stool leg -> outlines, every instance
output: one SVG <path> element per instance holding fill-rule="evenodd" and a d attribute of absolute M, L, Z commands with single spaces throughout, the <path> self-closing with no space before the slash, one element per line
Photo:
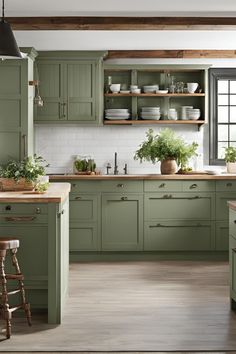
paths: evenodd
<path fill-rule="evenodd" d="M 21 294 L 22 308 L 24 309 L 26 316 L 29 327 L 30 326 L 32 325 L 31 318 L 30 304 L 26 302 L 25 290 L 24 287 L 23 278 L 19 280 L 18 279 L 19 284 L 20 294 Z M 11 250 L 12 256 L 12 263 L 16 270 L 16 274 L 22 274 L 20 270 L 20 269 L 16 255 L 17 250 L 16 248 Z"/>
<path fill-rule="evenodd" d="M 0 274 L 2 291 L 1 296 L 1 305 L 3 317 L 6 322 L 6 337 L 9 338 L 10 338 L 11 334 L 11 313 L 9 309 L 8 298 L 7 287 L 7 283 L 4 266 L 5 258 L 6 254 L 6 250 L 1 250 L 0 253 Z"/>

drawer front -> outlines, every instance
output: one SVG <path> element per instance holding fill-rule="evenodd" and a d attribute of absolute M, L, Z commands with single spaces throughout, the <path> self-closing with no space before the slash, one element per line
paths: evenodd
<path fill-rule="evenodd" d="M 156 180 L 158 181 L 144 181 L 144 191 L 147 192 L 163 192 L 167 191 L 180 192 L 182 191 L 182 181 Z"/>
<path fill-rule="evenodd" d="M 1 224 L 7 224 L 12 225 L 16 224 L 20 225 L 20 224 L 24 225 L 37 224 L 47 223 L 48 219 L 48 216 L 46 215 L 34 214 L 35 215 L 19 214 L 8 214 L 10 215 L 4 214 L 0 214 L 0 220 Z"/>
<path fill-rule="evenodd" d="M 101 181 L 69 181 L 67 182 L 71 183 L 71 193 L 78 192 L 84 193 L 85 192 L 91 193 L 92 192 L 100 192 L 101 188 Z"/>
<path fill-rule="evenodd" d="M 168 219 L 198 219 L 207 220 L 214 219 L 215 213 L 215 198 L 209 193 L 193 194 L 185 193 L 174 193 L 170 194 L 155 193 L 151 194 L 145 194 L 145 208 L 144 210 L 145 220 Z"/>
<path fill-rule="evenodd" d="M 197 222 L 186 222 L 185 220 L 179 221 L 174 222 L 166 221 L 160 221 L 156 223 L 145 223 L 144 250 L 147 251 L 200 251 L 211 250 L 213 247 L 213 241 L 214 229 L 211 223 L 202 221 Z"/>
<path fill-rule="evenodd" d="M 95 224 L 83 223 L 76 227 L 77 228 L 71 227 L 70 230 L 70 238 L 69 242 L 70 246 L 70 251 L 94 251 L 98 250 L 98 234 L 97 225 Z"/>
<path fill-rule="evenodd" d="M 108 181 L 102 181 L 101 186 L 102 193 L 103 192 L 112 192 L 112 193 L 116 192 L 120 193 L 127 192 L 142 193 L 143 191 L 143 181 L 134 181 L 114 180 L 110 180 Z"/>
<path fill-rule="evenodd" d="M 216 181 L 216 191 L 222 191 L 227 192 L 227 191 L 231 192 L 235 192 L 236 194 L 236 180 L 219 180 L 221 181 Z"/>
<path fill-rule="evenodd" d="M 235 211 L 231 209 L 229 209 L 229 234 L 236 238 L 236 211 Z"/>
<path fill-rule="evenodd" d="M 82 222 L 80 221 L 87 222 L 91 221 L 89 222 L 97 221 L 98 215 L 98 202 L 101 198 L 97 195 L 92 195 L 94 194 L 89 195 L 77 194 L 70 194 L 70 203 L 69 201 L 70 209 L 70 214 L 69 212 L 71 222 Z"/>
<path fill-rule="evenodd" d="M 215 182 L 214 180 L 208 181 L 201 181 L 195 180 L 197 181 L 192 180 L 190 181 L 183 181 L 183 192 L 188 192 L 186 191 L 195 192 L 214 192 L 215 190 Z"/>
<path fill-rule="evenodd" d="M 22 203 L 1 203 L 0 206 L 0 213 L 13 214 L 47 214 L 48 212 L 48 208 L 47 204 L 43 204 L 29 203 L 30 204 Z"/>
<path fill-rule="evenodd" d="M 229 227 L 228 222 L 217 222 L 216 225 L 216 238 L 215 249 L 218 251 L 228 251 L 229 249 Z"/>
<path fill-rule="evenodd" d="M 234 200 L 236 200 L 236 193 L 230 192 L 232 193 L 216 193 L 216 220 L 227 220 L 228 222 L 229 216 L 229 208 L 227 204 L 227 201 Z"/>

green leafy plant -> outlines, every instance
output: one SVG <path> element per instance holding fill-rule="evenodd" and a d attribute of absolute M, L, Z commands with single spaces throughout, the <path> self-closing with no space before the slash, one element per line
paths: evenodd
<path fill-rule="evenodd" d="M 34 190 L 37 192 L 42 193 L 44 193 L 48 188 L 50 183 L 48 182 L 38 182 L 40 183 L 36 183 Z"/>
<path fill-rule="evenodd" d="M 96 167 L 96 164 L 93 159 L 77 159 L 74 163 L 74 165 L 77 171 L 80 172 L 91 172 L 95 171 Z"/>
<path fill-rule="evenodd" d="M 232 162 L 230 163 L 236 162 L 236 147 L 229 146 L 231 147 L 226 147 L 225 150 L 225 156 L 224 158 L 226 162 Z"/>
<path fill-rule="evenodd" d="M 190 158 L 197 155 L 196 152 L 198 144 L 194 142 L 190 145 L 186 144 L 184 140 L 176 134 L 173 130 L 168 128 L 161 130 L 159 134 L 155 135 L 152 129 L 149 129 L 146 134 L 147 139 L 141 144 L 139 148 L 134 155 L 134 159 L 142 161 L 145 160 L 154 163 L 168 159 L 174 159 L 183 171 L 184 170 L 188 169 L 187 165 Z"/>
<path fill-rule="evenodd" d="M 18 181 L 22 178 L 29 182 L 36 182 L 38 177 L 41 176 L 45 175 L 45 167 L 49 166 L 46 162 L 42 157 L 35 154 L 34 156 L 28 157 L 20 161 L 18 161 L 10 160 L 5 166 L 1 166 L 0 169 L 0 177 L 5 178 L 12 178 L 16 181 Z"/>

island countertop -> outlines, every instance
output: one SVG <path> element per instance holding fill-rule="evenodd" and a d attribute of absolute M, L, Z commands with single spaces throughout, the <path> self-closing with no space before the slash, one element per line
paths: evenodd
<path fill-rule="evenodd" d="M 236 201 L 228 201 L 227 203 L 229 208 L 235 210 L 236 212 Z"/>
<path fill-rule="evenodd" d="M 0 202 L 4 202 L 25 203 L 60 203 L 64 201 L 67 197 L 70 191 L 71 187 L 70 183 L 66 183 L 62 182 L 64 183 L 50 183 L 48 190 L 45 193 L 41 194 L 37 193 L 33 191 L 24 191 L 12 192 L 8 191 L 4 192 L 0 192 Z"/>
<path fill-rule="evenodd" d="M 120 180 L 118 179 L 127 180 L 236 180 L 236 174 L 224 174 L 212 175 L 205 173 L 200 174 L 175 174 L 171 175 L 153 174 L 121 175 L 89 175 L 67 174 L 61 174 L 49 175 L 50 181 L 55 181 L 59 180 L 61 181 L 66 180 L 64 181 L 73 180 L 85 180 L 89 181 L 96 180 Z"/>

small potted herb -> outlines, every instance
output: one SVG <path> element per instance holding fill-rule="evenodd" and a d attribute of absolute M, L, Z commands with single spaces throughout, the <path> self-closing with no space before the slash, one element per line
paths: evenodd
<path fill-rule="evenodd" d="M 6 190 L 10 191 L 11 190 L 15 191 L 24 190 L 33 190 L 37 183 L 39 186 L 38 178 L 45 175 L 45 167 L 48 167 L 48 165 L 42 157 L 35 154 L 34 156 L 28 157 L 20 161 L 11 160 L 5 165 L 0 167 L 0 185 L 2 190 L 6 191 Z"/>
<path fill-rule="evenodd" d="M 230 146 L 225 148 L 225 156 L 224 158 L 226 162 L 227 172 L 230 173 L 236 173 L 236 147 L 235 147 Z"/>
<path fill-rule="evenodd" d="M 175 174 L 180 167 L 181 174 L 189 170 L 188 161 L 191 157 L 196 155 L 196 151 L 198 144 L 194 142 L 190 145 L 186 144 L 182 138 L 176 135 L 174 131 L 167 128 L 162 130 L 156 136 L 151 128 L 146 134 L 147 140 L 142 143 L 138 149 L 135 154 L 134 159 L 138 160 L 138 159 L 142 162 L 143 160 L 150 161 L 154 164 L 159 161 L 161 162 L 161 174 Z"/>

